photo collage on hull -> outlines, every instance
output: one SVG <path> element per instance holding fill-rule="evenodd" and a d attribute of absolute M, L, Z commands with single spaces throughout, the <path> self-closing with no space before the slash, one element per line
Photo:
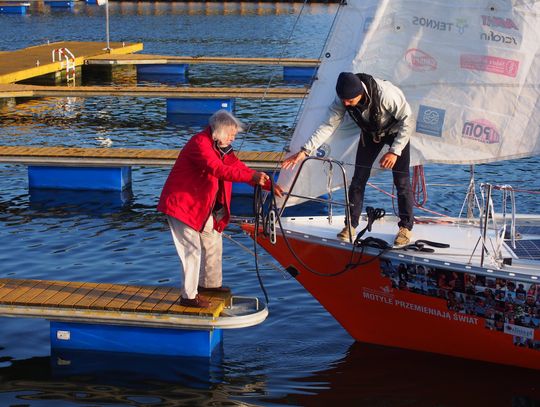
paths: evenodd
<path fill-rule="evenodd" d="M 484 318 L 485 322 L 485 328 L 502 332 L 513 336 L 515 346 L 526 347 L 540 351 L 540 340 L 535 340 L 535 330 L 540 327 L 540 284 L 529 283 L 469 273 L 433 268 L 415 264 L 407 264 L 399 261 L 381 260 L 382 275 L 390 279 L 393 289 L 445 299 L 449 311 Z"/>

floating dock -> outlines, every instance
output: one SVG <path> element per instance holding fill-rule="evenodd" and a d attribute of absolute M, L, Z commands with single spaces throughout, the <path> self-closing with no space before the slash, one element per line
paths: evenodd
<path fill-rule="evenodd" d="M 19 50 L 3 52 L 0 61 L 0 84 L 7 84 L 61 71 L 65 69 L 65 62 L 61 60 L 53 63 L 52 56 L 54 50 L 63 49 L 68 49 L 74 56 L 74 61 L 75 66 L 82 66 L 88 58 L 106 54 L 106 55 L 129 54 L 143 50 L 143 43 L 126 43 L 114 42 L 110 43 L 110 50 L 106 50 L 106 43 L 102 42 L 56 42 L 27 48 Z"/>
<path fill-rule="evenodd" d="M 235 297 L 229 293 L 199 294 L 212 303 L 206 308 L 185 307 L 180 304 L 180 288 L 159 286 L 144 286 L 102 283 L 21 279 L 0 279 L 0 316 L 12 317 L 41 318 L 51 320 L 51 348 L 56 349 L 73 349 L 185 356 L 210 357 L 222 340 L 222 329 L 249 327 L 263 322 L 269 313 L 266 305 L 255 298 Z"/>
<path fill-rule="evenodd" d="M 139 149 L 117 148 L 85 148 L 49 147 L 4 146 L 0 146 L 0 163 L 7 163 L 33 165 L 88 166 L 172 166 L 181 150 L 178 149 Z M 240 151 L 235 154 L 249 167 L 262 170 L 272 170 L 279 167 L 284 157 L 284 152 L 258 152 Z"/>

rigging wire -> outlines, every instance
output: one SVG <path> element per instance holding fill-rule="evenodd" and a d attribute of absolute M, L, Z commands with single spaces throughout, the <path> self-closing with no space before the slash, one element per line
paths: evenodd
<path fill-rule="evenodd" d="M 323 45 L 319 54 L 318 60 L 321 61 L 327 47 L 329 39 L 337 20 L 337 18 L 342 11 L 343 5 L 347 4 L 344 2 L 340 2 L 332 20 L 330 27 L 323 42 Z M 291 39 L 301 17 L 308 0 L 304 0 L 301 8 L 280 53 L 278 60 L 279 62 L 283 59 L 288 46 L 290 45 Z M 293 123 L 291 127 L 292 131 L 289 138 L 291 138 L 297 123 L 304 104 L 307 97 L 307 93 L 302 98 L 293 119 Z M 259 104 L 255 110 L 255 113 L 261 109 L 268 93 L 270 87 L 276 75 L 274 72 L 270 78 L 263 94 L 259 100 Z M 246 139 L 244 136 L 237 151 L 241 151 L 242 148 Z M 252 123 L 250 122 L 245 132 L 248 133 L 252 127 Z M 275 173 L 279 168 L 279 163 L 276 164 L 272 172 Z M 281 151 L 288 152 L 288 145 L 284 145 Z M 316 77 L 316 72 L 310 79 L 310 85 Z"/>
<path fill-rule="evenodd" d="M 288 46 L 295 31 L 298 23 L 306 5 L 309 0 L 304 0 L 302 4 L 301 8 L 295 20 L 287 38 L 280 52 L 278 59 L 278 63 L 281 63 L 282 59 L 283 59 Z M 276 73 L 272 73 L 266 86 L 263 94 L 259 100 L 258 99 L 258 104 L 255 110 L 256 115 L 262 108 L 263 103 L 274 80 Z M 242 137 L 242 140 L 239 147 L 238 146 L 238 151 L 241 151 L 245 141 L 247 137 Z M 251 130 L 252 126 L 252 122 L 249 122 L 248 126 L 245 131 L 247 133 Z"/>

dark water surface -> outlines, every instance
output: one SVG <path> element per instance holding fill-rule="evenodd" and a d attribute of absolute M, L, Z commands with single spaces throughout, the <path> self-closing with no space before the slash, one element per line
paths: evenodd
<path fill-rule="evenodd" d="M 268 256 L 261 255 L 260 266 L 270 298 L 270 318 L 254 328 L 224 331 L 223 354 L 208 364 L 174 358 L 80 353 L 50 354 L 48 321 L 1 318 L 0 355 L 0 406 L 298 405 L 432 406 L 539 406 L 540 375 L 536 372 L 356 343 L 298 283 L 280 271 Z M 73 280 L 135 284 L 180 285 L 180 266 L 164 218 L 154 211 L 168 168 L 133 168 L 133 197 L 122 209 L 108 203 L 107 195 L 89 194 L 84 199 L 97 203 L 65 205 L 54 197 L 28 193 L 26 166 L 4 165 L 0 167 L 0 277 Z M 116 2 L 110 4 L 112 41 L 143 42 L 147 54 L 265 57 L 318 57 L 338 6 L 255 3 L 174 3 Z M 200 127 L 167 122 L 164 100 L 143 98 L 60 98 L 11 102 L 0 105 L 0 145 L 39 145 L 99 147 L 104 139 L 110 139 L 113 147 L 178 148 Z M 77 3 L 73 11 L 51 12 L 47 6 L 33 5 L 30 16 L 0 16 L 0 52 L 60 40 L 104 41 L 104 9 Z M 235 145 L 245 150 L 282 150 L 290 134 L 301 102 L 294 100 L 237 101 L 236 113 L 251 128 Z M 190 67 L 189 82 L 197 85 L 260 86 L 283 83 L 280 69 L 268 67 L 199 66 Z M 457 216 L 467 185 L 468 167 L 427 167 L 430 197 L 426 207 Z M 261 295 L 252 256 L 230 239 L 224 239 L 224 280 L 238 295 Z M 540 190 L 538 157 L 477 167 L 477 178 L 526 190 Z M 518 211 L 538 213 L 536 194 L 518 193 Z M 252 242 L 234 224 L 226 231 L 235 241 L 252 248 Z M 371 190 L 366 203 L 392 207 L 381 194 Z M 390 180 L 383 176 L 375 182 L 388 189 Z M 129 74 L 120 72 L 116 81 L 129 81 Z M 64 199 L 76 198 L 66 192 Z"/>

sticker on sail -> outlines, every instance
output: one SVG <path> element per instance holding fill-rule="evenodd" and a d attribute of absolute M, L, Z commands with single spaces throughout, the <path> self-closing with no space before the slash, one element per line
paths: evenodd
<path fill-rule="evenodd" d="M 502 29 L 511 29 L 519 31 L 519 28 L 511 18 L 505 17 L 492 16 L 482 15 L 482 25 L 487 26 L 491 28 Z"/>
<path fill-rule="evenodd" d="M 519 28 L 511 18 L 506 17 L 482 15 L 481 17 L 483 30 L 485 31 L 480 33 L 480 40 L 495 43 L 500 46 L 510 47 L 513 48 L 517 47 L 521 44 L 522 38 Z"/>
<path fill-rule="evenodd" d="M 493 31 L 494 30 L 489 30 L 489 32 L 484 32 L 480 34 L 480 39 L 483 41 L 493 42 L 498 44 L 507 46 L 511 47 L 515 47 L 519 46 L 518 39 L 520 42 L 521 38 L 516 39 L 516 36 L 506 34 Z"/>
<path fill-rule="evenodd" d="M 331 149 L 329 145 L 327 144 L 322 144 L 316 151 L 316 157 L 321 158 L 325 158 L 329 156 L 331 151 Z"/>
<path fill-rule="evenodd" d="M 418 116 L 416 124 L 416 132 L 438 137 L 442 137 L 442 131 L 444 123 L 445 110 L 429 106 L 423 105 L 419 105 L 419 111 Z"/>
<path fill-rule="evenodd" d="M 405 59 L 410 69 L 418 72 L 433 71 L 437 69 L 437 60 L 433 57 L 427 53 L 419 49 L 415 48 L 410 48 L 405 54 Z"/>
<path fill-rule="evenodd" d="M 507 323 L 505 323 L 504 326 L 504 333 L 528 339 L 534 339 L 534 329 Z"/>
<path fill-rule="evenodd" d="M 377 31 L 386 30 L 394 30 L 396 27 L 396 22 L 395 13 L 390 13 L 387 15 L 382 16 L 377 27 Z M 373 15 L 366 18 L 363 27 L 363 32 L 366 33 L 371 29 L 374 19 Z"/>
<path fill-rule="evenodd" d="M 468 23 L 467 19 L 463 18 L 458 18 L 452 21 L 446 21 L 444 20 L 421 16 L 413 16 L 412 23 L 413 25 L 420 26 L 424 28 L 442 32 L 453 32 L 462 35 L 465 33 L 465 29 L 468 28 Z"/>
<path fill-rule="evenodd" d="M 519 69 L 519 61 L 487 55 L 463 54 L 460 57 L 460 65 L 462 69 L 466 69 L 479 71 L 483 71 L 500 75 L 508 76 L 513 78 L 516 77 Z"/>
<path fill-rule="evenodd" d="M 500 143 L 501 137 L 499 132 L 493 123 L 485 119 L 477 119 L 464 122 L 462 130 L 462 137 L 478 141 L 487 144 L 491 144 Z"/>

